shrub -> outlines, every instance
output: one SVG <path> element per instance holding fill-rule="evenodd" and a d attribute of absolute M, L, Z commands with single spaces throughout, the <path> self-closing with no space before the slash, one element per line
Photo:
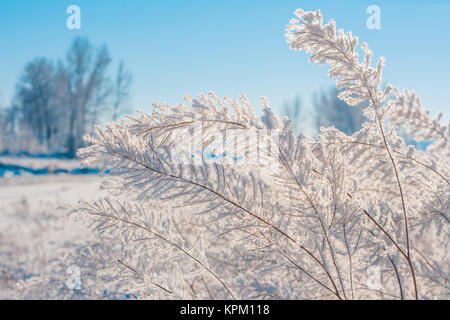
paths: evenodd
<path fill-rule="evenodd" d="M 105 185 L 112 195 L 95 203 L 86 203 L 79 209 L 88 214 L 95 228 L 119 247 L 123 255 L 118 262 L 120 275 L 130 277 L 125 289 L 140 298 L 187 298 L 357 299 L 373 298 L 392 299 L 449 298 L 448 271 L 449 154 L 449 128 L 430 118 L 414 94 L 408 91 L 401 92 L 388 85 L 382 87 L 383 57 L 374 68 L 371 63 L 372 51 L 351 33 L 337 30 L 333 19 L 324 24 L 320 11 L 308 12 L 298 9 L 287 27 L 287 39 L 291 49 L 308 51 L 311 62 L 330 65 L 329 75 L 336 80 L 340 98 L 350 105 L 365 104 L 364 115 L 366 120 L 359 131 L 350 136 L 332 127 L 323 128 L 317 139 L 294 135 L 289 119 L 280 121 L 272 111 L 266 98 L 262 98 L 263 114 L 257 117 L 245 95 L 238 100 L 220 99 L 212 92 L 197 97 L 185 96 L 186 104 L 171 106 L 157 102 L 151 115 L 140 111 L 139 116 L 111 123 L 88 138 L 90 145 L 78 152 L 87 164 L 98 163 L 110 172 Z M 424 152 L 407 145 L 397 132 L 400 127 L 406 128 L 418 140 L 425 139 L 433 141 Z"/>

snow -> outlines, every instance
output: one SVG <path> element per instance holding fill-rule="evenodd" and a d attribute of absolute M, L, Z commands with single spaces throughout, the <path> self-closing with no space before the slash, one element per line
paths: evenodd
<path fill-rule="evenodd" d="M 17 298 L 16 282 L 36 276 L 51 275 L 53 262 L 60 257 L 64 249 L 93 238 L 93 233 L 89 230 L 70 213 L 70 208 L 78 203 L 79 199 L 92 200 L 102 195 L 100 188 L 101 177 L 94 175 L 71 175 L 67 174 L 34 176 L 24 175 L 0 178 L 0 299 L 6 299 Z M 77 161 L 66 161 L 59 160 L 51 162 L 61 164 L 67 167 L 72 165 Z M 31 161 L 26 163 L 25 159 L 18 159 L 20 163 L 26 165 L 40 165 Z"/>
<path fill-rule="evenodd" d="M 47 167 L 59 168 L 68 170 L 76 168 L 81 166 L 81 161 L 75 158 L 73 159 L 56 158 L 32 157 L 19 157 L 9 156 L 0 156 L 0 163 L 7 164 L 14 164 L 18 166 L 36 169 Z"/>

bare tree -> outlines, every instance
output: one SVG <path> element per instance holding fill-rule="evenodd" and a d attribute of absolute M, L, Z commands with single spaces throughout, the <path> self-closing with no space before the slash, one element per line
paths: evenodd
<path fill-rule="evenodd" d="M 107 68 L 111 60 L 108 52 L 105 46 L 95 50 L 89 41 L 84 38 L 76 38 L 67 56 L 67 80 L 69 95 L 69 132 L 67 142 L 67 148 L 69 152 L 74 154 L 79 147 L 82 146 L 82 138 L 88 128 L 87 124 L 89 116 L 96 120 L 98 113 L 97 107 L 102 105 L 109 94 L 100 91 L 105 90 L 105 84 L 108 80 L 106 73 Z"/>
<path fill-rule="evenodd" d="M 295 132 L 299 132 L 301 125 L 300 120 L 301 122 L 300 116 L 302 108 L 301 98 L 298 94 L 292 103 L 285 103 L 284 106 L 284 112 L 287 117 L 292 121 L 292 125 L 295 131 Z"/>
<path fill-rule="evenodd" d="M 320 130 L 320 127 L 325 127 L 334 126 L 340 130 L 348 134 L 353 133 L 360 129 L 364 118 L 362 112 L 362 108 L 361 106 L 354 108 L 350 107 L 347 103 L 339 99 L 338 96 L 339 91 L 334 87 L 314 95 L 314 113 L 305 115 L 299 94 L 292 102 L 284 104 L 284 113 L 291 120 L 294 131 L 298 133 L 302 132 L 303 134 L 308 129 L 303 126 L 308 122 L 306 121 L 302 121 L 302 115 L 313 124 L 313 129 L 317 134 Z"/>
<path fill-rule="evenodd" d="M 16 97 L 21 109 L 22 119 L 22 124 L 28 127 L 41 144 L 46 144 L 48 148 L 54 135 L 56 126 L 53 106 L 54 86 L 54 66 L 50 61 L 44 58 L 37 58 L 26 65 L 25 70 L 17 86 Z"/>
<path fill-rule="evenodd" d="M 316 94 L 314 98 L 315 111 L 314 118 L 314 122 L 318 132 L 321 127 L 325 127 L 334 126 L 341 131 L 347 134 L 351 134 L 360 129 L 363 121 L 362 109 L 360 106 L 356 107 L 351 107 L 344 101 L 338 98 L 339 91 L 335 86 L 327 91 L 323 91 L 318 95 Z"/>
<path fill-rule="evenodd" d="M 79 147 L 83 146 L 83 137 L 87 132 L 91 132 L 96 124 L 100 122 L 103 113 L 107 110 L 111 110 L 114 120 L 124 111 L 124 106 L 129 96 L 130 85 L 132 77 L 129 71 L 125 69 L 123 61 L 120 63 L 115 80 L 111 81 L 108 72 L 111 59 L 106 46 L 95 47 L 85 38 L 76 38 L 69 49 L 65 60 L 60 60 L 55 63 L 45 58 L 37 58 L 28 63 L 16 87 L 16 93 L 11 107 L 4 110 L 2 125 L 3 140 L 21 140 L 15 146 L 11 145 L 15 151 L 30 151 L 67 153 L 74 156 Z M 11 135 L 15 135 L 17 139 L 6 138 L 6 130 Z M 3 144 L 2 149 L 6 150 L 7 146 Z"/>
<path fill-rule="evenodd" d="M 121 61 L 118 68 L 116 77 L 115 81 L 114 94 L 114 101 L 112 106 L 113 108 L 113 121 L 116 121 L 121 114 L 127 111 L 124 105 L 127 101 L 129 97 L 130 93 L 130 88 L 132 80 L 132 76 L 130 72 L 125 69 L 124 63 L 125 62 Z"/>

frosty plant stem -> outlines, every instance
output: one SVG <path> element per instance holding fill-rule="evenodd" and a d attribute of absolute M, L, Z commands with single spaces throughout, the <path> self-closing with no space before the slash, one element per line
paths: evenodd
<path fill-rule="evenodd" d="M 238 203 L 228 198 L 207 186 L 198 183 L 194 181 L 187 180 L 182 177 L 177 176 L 160 171 L 148 166 L 144 163 L 130 157 L 125 154 L 121 154 L 119 150 L 114 150 L 114 145 L 108 142 L 108 140 L 102 131 L 98 130 L 99 133 L 104 139 L 110 149 L 110 153 L 116 154 L 118 158 L 125 158 L 159 175 L 180 181 L 183 183 L 190 184 L 203 189 L 208 192 L 222 199 L 227 202 L 276 231 L 297 245 L 315 261 L 319 264 L 324 271 L 334 287 L 335 291 L 330 290 L 340 299 L 341 299 L 339 292 L 332 277 L 327 269 L 314 254 L 285 232 L 256 214 L 245 208 Z M 151 152 L 159 159 L 159 155 L 150 147 Z M 227 288 L 218 277 L 208 269 L 205 269 L 211 273 Z M 318 281 L 302 268 L 299 269 L 303 271 L 309 276 L 313 278 L 313 280 Z M 119 140 L 115 137 L 116 142 L 120 144 Z M 305 194 L 310 202 L 310 198 Z M 230 295 L 234 297 L 230 291 Z M 159 161 L 163 161 L 160 158 Z M 332 250 L 330 244 L 330 250 Z M 295 267 L 298 267 L 297 263 Z"/>
<path fill-rule="evenodd" d="M 280 120 L 272 111 L 267 98 L 261 97 L 262 115 L 256 115 L 245 94 L 238 99 L 220 98 L 213 92 L 184 97 L 185 102 L 173 106 L 155 101 L 151 114 L 139 111 L 137 116 L 111 123 L 86 138 L 90 145 L 78 152 L 88 166 L 91 162 L 109 170 L 105 185 L 122 209 L 100 203 L 79 208 L 92 216 L 94 228 L 110 239 L 123 254 L 120 267 L 135 277 L 149 279 L 148 286 L 136 287 L 116 276 L 123 289 L 137 297 L 180 299 L 239 298 L 257 299 L 271 297 L 286 299 L 369 299 L 389 297 L 405 299 L 413 292 L 415 298 L 448 298 L 449 290 L 447 282 L 449 233 L 448 212 L 450 205 L 449 128 L 430 118 L 413 93 L 396 91 L 395 101 L 387 98 L 392 86 L 380 89 L 384 59 L 380 59 L 376 68 L 371 66 L 372 53 L 365 42 L 358 48 L 358 40 L 351 32 L 337 31 L 333 19 L 323 26 L 321 11 L 307 12 L 298 9 L 287 28 L 287 37 L 292 49 L 310 52 L 310 61 L 330 65 L 329 76 L 334 78 L 340 91 L 338 97 L 353 106 L 364 104 L 365 121 L 361 129 L 350 136 L 332 127 L 322 129 L 316 139 L 295 134 L 289 119 Z M 424 152 L 407 145 L 396 129 L 406 127 L 420 137 L 434 140 Z M 249 155 L 262 135 L 266 151 L 257 153 L 259 161 L 237 161 L 234 154 Z M 376 290 L 369 285 L 369 272 L 374 265 L 384 271 Z M 210 161 L 211 148 L 222 161 Z M 358 53 L 363 50 L 364 60 L 359 62 Z M 232 143 L 235 148 L 232 154 L 227 149 Z"/>
<path fill-rule="evenodd" d="M 230 295 L 235 301 L 236 298 L 223 281 L 209 268 L 197 258 L 184 249 L 179 245 L 173 242 L 146 226 L 132 221 L 121 218 L 117 216 L 110 215 L 98 212 L 98 209 L 91 205 L 87 203 L 85 203 L 95 211 L 90 211 L 90 214 L 99 216 L 99 217 L 112 220 L 141 229 L 158 238 L 179 250 L 197 263 L 215 278 L 224 288 Z M 117 261 L 137 274 L 144 279 L 144 277 L 138 272 L 120 260 Z M 160 285 L 153 283 L 153 284 L 169 293 L 173 293 L 171 291 L 165 288 Z M 106 201 L 112 210 L 117 214 L 117 212 L 109 201 L 106 198 Z M 126 215 L 126 216 L 130 217 L 130 215 L 124 207 L 125 206 L 120 206 Z"/>
<path fill-rule="evenodd" d="M 341 28 L 336 36 L 335 22 L 331 19 L 326 26 L 322 25 L 323 18 L 320 11 L 312 12 L 305 12 L 300 9 L 295 12 L 300 19 L 292 19 L 291 24 L 287 26 L 287 39 L 293 50 L 304 50 L 311 53 L 310 61 L 321 63 L 327 62 L 330 66 L 330 76 L 336 79 L 338 87 L 344 90 L 338 95 L 350 105 L 356 105 L 368 100 L 370 104 L 369 108 L 375 113 L 382 139 L 393 168 L 400 194 L 404 220 L 407 251 L 405 256 L 410 268 L 414 286 L 415 298 L 418 299 L 418 292 L 414 269 L 411 259 L 408 220 L 402 186 L 396 164 L 387 141 L 379 111 L 379 107 L 391 90 L 391 86 L 387 85 L 384 92 L 380 91 L 384 58 L 380 58 L 377 69 L 372 68 L 371 63 L 372 53 L 365 42 L 361 46 L 365 54 L 363 63 L 359 63 L 357 54 L 355 50 L 359 40 L 352 36 L 351 32 L 345 34 Z"/>
<path fill-rule="evenodd" d="M 408 224 L 408 220 L 403 192 L 402 186 L 400 180 L 396 164 L 388 146 L 384 132 L 382 123 L 381 118 L 377 109 L 375 109 L 378 121 L 381 134 L 383 138 L 384 145 L 387 152 L 391 161 L 395 174 L 400 194 L 402 205 L 404 220 L 406 240 L 407 249 L 407 253 L 403 254 L 409 265 L 412 277 L 414 287 L 414 291 L 416 300 L 418 300 L 418 290 L 417 285 L 414 268 L 412 263 L 410 251 L 410 245 Z"/>

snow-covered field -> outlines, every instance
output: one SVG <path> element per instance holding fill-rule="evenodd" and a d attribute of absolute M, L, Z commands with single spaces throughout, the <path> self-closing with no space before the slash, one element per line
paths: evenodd
<path fill-rule="evenodd" d="M 84 242 L 94 238 L 93 234 L 84 224 L 77 220 L 76 214 L 71 213 L 71 207 L 77 204 L 80 199 L 87 200 L 94 200 L 103 194 L 100 188 L 101 177 L 94 175 L 81 175 L 59 174 L 33 175 L 25 173 L 18 175 L 6 175 L 0 178 L 0 299 L 21 298 L 24 294 L 19 285 L 23 280 L 32 279 L 51 279 L 55 269 L 55 263 L 64 255 L 66 250 L 75 246 L 81 247 Z M 75 160 L 64 161 L 49 159 L 47 164 L 64 168 L 71 168 L 80 164 Z M 16 159 L 15 164 L 38 167 L 42 167 L 42 158 L 38 162 L 33 159 Z M 60 287 L 64 284 L 55 284 Z"/>

